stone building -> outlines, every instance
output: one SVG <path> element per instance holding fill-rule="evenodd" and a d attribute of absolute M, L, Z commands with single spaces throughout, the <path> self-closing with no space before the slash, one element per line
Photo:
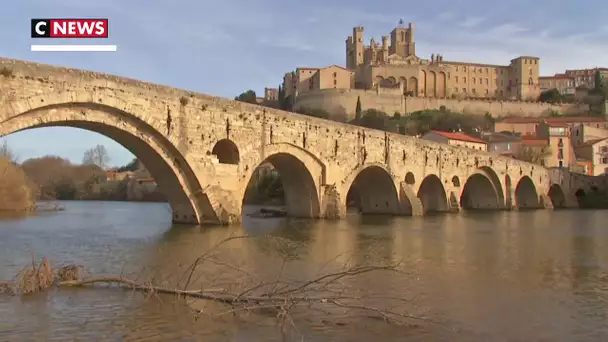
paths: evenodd
<path fill-rule="evenodd" d="M 596 68 L 587 69 L 565 70 L 565 75 L 573 78 L 575 87 L 584 86 L 588 88 L 595 88 L 595 74 L 598 70 L 603 79 L 608 78 L 608 68 L 601 68 Z"/>
<path fill-rule="evenodd" d="M 417 56 L 414 35 L 414 26 L 411 22 L 407 27 L 396 27 L 389 36 L 383 36 L 380 44 L 371 38 L 369 46 L 364 44 L 364 27 L 353 27 L 353 34 L 346 39 L 346 68 L 355 72 L 355 89 L 371 89 L 375 87 L 396 87 L 401 83 L 404 93 L 411 96 L 445 98 L 450 97 L 477 98 L 493 98 L 523 100 L 536 100 L 540 94 L 539 75 L 539 57 L 523 56 L 512 59 L 508 65 L 498 65 L 444 60 L 443 54 L 432 54 L 428 60 Z"/>
<path fill-rule="evenodd" d="M 528 134 L 536 134 L 537 130 L 537 126 L 543 122 L 558 124 L 564 124 L 572 128 L 576 126 L 581 125 L 598 128 L 608 128 L 608 123 L 605 117 L 591 116 L 567 116 L 563 117 L 512 117 L 496 122 L 494 126 L 494 132 L 510 132 L 519 133 L 523 135 Z"/>
<path fill-rule="evenodd" d="M 541 92 L 548 91 L 546 90 L 556 89 L 562 94 L 574 95 L 576 92 L 575 80 L 574 77 L 564 74 L 556 74 L 552 76 L 543 76 L 539 77 L 540 88 Z"/>
<path fill-rule="evenodd" d="M 590 168 L 588 168 L 586 174 L 593 176 L 608 174 L 608 138 L 599 138 L 597 139 L 590 140 L 576 147 L 575 150 L 576 156 L 582 160 L 587 161 Z"/>
<path fill-rule="evenodd" d="M 482 132 L 481 138 L 487 142 L 488 152 L 496 153 L 504 156 L 508 156 L 512 157 L 517 155 L 520 146 L 522 142 L 521 136 L 517 134 L 505 132 Z"/>
<path fill-rule="evenodd" d="M 292 72 L 286 73 L 283 79 L 283 88 L 285 91 L 285 96 L 291 96 L 294 98 L 299 95 L 314 90 L 329 89 L 333 88 L 338 89 L 349 89 L 353 87 L 353 80 L 354 72 L 337 65 L 331 65 L 324 68 L 315 68 L 301 67 Z"/>

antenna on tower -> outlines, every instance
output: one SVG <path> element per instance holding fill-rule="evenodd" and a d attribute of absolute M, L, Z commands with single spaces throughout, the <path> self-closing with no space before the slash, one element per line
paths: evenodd
<path fill-rule="evenodd" d="M 404 24 L 404 20 L 402 19 L 401 18 L 398 22 L 398 23 L 400 26 Z"/>

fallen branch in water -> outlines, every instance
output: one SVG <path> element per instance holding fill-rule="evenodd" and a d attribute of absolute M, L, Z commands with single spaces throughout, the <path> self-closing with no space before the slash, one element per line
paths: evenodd
<path fill-rule="evenodd" d="M 322 312 L 328 316 L 344 316 L 353 312 L 365 313 L 359 316 L 380 319 L 388 323 L 403 325 L 410 319 L 430 321 L 428 319 L 417 317 L 402 311 L 380 306 L 381 302 L 393 304 L 401 302 L 401 308 L 408 307 L 408 302 L 403 298 L 396 298 L 376 295 L 367 291 L 354 289 L 349 285 L 357 282 L 352 279 L 367 274 L 381 272 L 398 272 L 398 264 L 353 266 L 322 274 L 304 281 L 286 280 L 282 275 L 284 262 L 278 275 L 271 281 L 266 281 L 238 266 L 230 264 L 212 255 L 220 245 L 236 239 L 243 239 L 248 237 L 230 237 L 221 241 L 215 246 L 194 260 L 181 277 L 177 285 L 185 280 L 183 287 L 160 286 L 152 281 L 141 282 L 122 276 L 109 276 L 103 277 L 83 276 L 82 266 L 70 265 L 52 269 L 45 257 L 38 265 L 33 263 L 20 272 L 15 280 L 0 282 L 0 293 L 19 295 L 43 291 L 53 286 L 66 287 L 92 286 L 98 284 L 115 285 L 121 288 L 153 294 L 169 294 L 227 305 L 227 310 L 215 315 L 220 316 L 226 314 L 235 315 L 240 312 L 265 314 L 269 310 L 280 320 L 282 328 L 287 322 L 294 326 L 292 315 L 300 308 L 306 312 Z M 221 274 L 231 271 L 237 272 L 229 289 L 213 286 L 202 286 L 198 289 L 188 289 L 188 285 L 193 281 L 195 272 L 199 266 L 206 263 L 222 267 Z M 198 310 L 200 316 L 205 310 Z"/>

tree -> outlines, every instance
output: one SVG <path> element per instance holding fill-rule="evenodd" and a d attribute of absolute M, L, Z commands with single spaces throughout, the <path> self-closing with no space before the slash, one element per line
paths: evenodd
<path fill-rule="evenodd" d="M 88 165 L 96 165 L 103 169 L 105 169 L 109 164 L 110 158 L 104 145 L 98 145 L 86 151 L 83 160 L 83 164 Z"/>
<path fill-rule="evenodd" d="M 354 119 L 351 123 L 356 125 L 373 129 L 384 130 L 389 130 L 389 119 L 388 115 L 384 112 L 376 109 L 368 109 L 363 111 L 360 119 Z"/>
<path fill-rule="evenodd" d="M 235 97 L 235 100 L 239 101 L 244 102 L 255 104 L 257 103 L 257 97 L 256 92 L 250 89 L 246 91 Z"/>
<path fill-rule="evenodd" d="M 17 163 L 18 159 L 15 154 L 9 147 L 7 141 L 4 141 L 2 145 L 0 147 L 0 156 L 13 163 Z"/>
<path fill-rule="evenodd" d="M 542 92 L 539 97 L 539 101 L 541 102 L 554 103 L 563 102 L 563 97 L 559 90 L 555 88 L 554 88 Z"/>
<path fill-rule="evenodd" d="M 360 120 L 362 116 L 362 111 L 360 98 L 358 95 L 357 99 L 355 115 L 355 120 Z"/>
<path fill-rule="evenodd" d="M 330 115 L 328 112 L 323 109 L 319 108 L 300 107 L 297 111 L 297 113 L 309 116 L 325 119 L 329 119 Z"/>
<path fill-rule="evenodd" d="M 541 165 L 544 165 L 544 160 L 551 155 L 551 151 L 550 147 L 546 146 L 521 146 L 517 151 L 514 156 L 514 158 L 519 160 Z"/>
<path fill-rule="evenodd" d="M 120 167 L 117 171 L 120 172 L 132 171 L 136 171 L 138 166 L 138 160 L 137 158 L 133 158 L 132 161 L 125 165 Z"/>

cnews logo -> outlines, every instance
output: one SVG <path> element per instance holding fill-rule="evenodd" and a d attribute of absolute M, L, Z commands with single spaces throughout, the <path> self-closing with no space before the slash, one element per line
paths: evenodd
<path fill-rule="evenodd" d="M 31 19 L 31 38 L 108 38 L 108 19 L 67 19 Z"/>

